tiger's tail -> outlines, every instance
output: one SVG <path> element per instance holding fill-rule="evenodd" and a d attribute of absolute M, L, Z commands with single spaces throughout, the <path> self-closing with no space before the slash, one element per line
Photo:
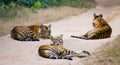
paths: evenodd
<path fill-rule="evenodd" d="M 67 50 L 66 53 L 69 54 L 63 57 L 65 59 L 72 60 L 72 56 L 73 57 L 83 58 L 91 55 L 90 52 L 86 51 L 83 51 L 79 53 L 75 52 L 76 51 Z"/>
<path fill-rule="evenodd" d="M 71 35 L 72 38 L 76 38 L 83 39 L 82 37 L 78 36 Z"/>

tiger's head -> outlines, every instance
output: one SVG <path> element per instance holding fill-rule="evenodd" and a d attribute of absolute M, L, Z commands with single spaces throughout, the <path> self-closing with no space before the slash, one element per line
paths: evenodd
<path fill-rule="evenodd" d="M 102 14 L 96 15 L 94 12 L 93 16 L 94 14 L 93 24 L 92 22 L 94 28 L 95 27 L 103 27 L 104 25 L 108 25 L 106 21 L 103 19 L 103 15 Z"/>
<path fill-rule="evenodd" d="M 48 39 L 50 38 L 51 34 L 51 25 L 46 26 L 44 25 L 40 25 L 39 34 L 41 37 L 41 38 Z"/>
<path fill-rule="evenodd" d="M 37 37 L 45 39 L 49 39 L 51 35 L 51 25 L 45 26 L 47 25 L 40 24 L 42 25 L 33 25 L 29 27 L 34 33 Z"/>
<path fill-rule="evenodd" d="M 63 34 L 61 34 L 61 35 L 56 37 L 50 36 L 50 40 L 54 43 L 51 44 L 59 45 L 63 45 L 63 41 L 62 37 L 63 39 Z"/>

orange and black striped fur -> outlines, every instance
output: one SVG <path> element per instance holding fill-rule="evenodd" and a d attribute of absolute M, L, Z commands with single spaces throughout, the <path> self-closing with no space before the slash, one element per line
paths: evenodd
<path fill-rule="evenodd" d="M 94 13 L 93 25 L 94 29 L 89 31 L 85 34 L 81 36 L 70 36 L 74 38 L 87 39 L 85 40 L 90 39 L 98 39 L 109 38 L 111 36 L 112 30 L 112 29 L 107 22 L 103 19 L 103 15 L 102 14 L 98 15 L 97 15 Z"/>
<path fill-rule="evenodd" d="M 56 37 L 58 38 L 50 37 L 50 38 L 53 43 L 52 44 L 42 45 L 40 46 L 38 52 L 39 56 L 41 56 L 45 58 L 54 59 L 65 59 L 72 60 L 72 57 L 79 57 L 80 58 L 89 56 L 91 54 L 87 51 L 83 51 L 80 53 L 75 52 L 67 49 L 62 46 L 63 44 L 62 35 L 60 36 Z"/>
<path fill-rule="evenodd" d="M 33 25 L 29 26 L 18 26 L 14 27 L 11 31 L 11 38 L 16 39 L 14 40 L 25 41 L 39 41 L 39 38 L 49 39 L 49 38 L 51 34 L 51 25 L 46 26 L 44 25 Z"/>

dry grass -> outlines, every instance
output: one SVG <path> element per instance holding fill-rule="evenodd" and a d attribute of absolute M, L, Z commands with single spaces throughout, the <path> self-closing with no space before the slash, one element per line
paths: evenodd
<path fill-rule="evenodd" d="M 84 64 L 87 65 L 120 65 L 120 34 L 117 38 L 112 41 L 109 42 L 101 48 L 100 48 L 99 52 L 97 49 L 97 52 L 93 53 L 93 55 L 87 59 L 84 60 Z"/>
<path fill-rule="evenodd" d="M 38 10 L 38 13 L 34 14 L 36 13 L 31 13 L 31 11 L 25 8 L 24 8 L 17 13 L 18 16 L 12 19 L 10 19 L 6 20 L 8 19 L 4 20 L 0 19 L 0 36 L 2 36 L 6 34 L 10 33 L 10 31 L 14 26 L 23 25 L 29 25 L 38 24 L 42 24 L 56 21 L 62 19 L 67 18 L 71 16 L 75 16 L 80 14 L 86 11 L 88 9 L 79 8 L 65 7 L 54 8 L 56 7 L 53 8 L 43 9 Z"/>

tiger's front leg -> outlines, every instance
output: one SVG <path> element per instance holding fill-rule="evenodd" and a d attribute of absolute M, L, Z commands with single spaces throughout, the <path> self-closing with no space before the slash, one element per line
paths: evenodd
<path fill-rule="evenodd" d="M 25 37 L 21 37 L 23 36 L 19 37 L 16 39 L 20 41 L 25 41 L 26 40 Z"/>
<path fill-rule="evenodd" d="M 80 36 L 81 39 L 86 39 L 87 40 L 90 32 L 92 31 L 89 31 L 83 35 Z"/>
<path fill-rule="evenodd" d="M 95 33 L 90 33 L 92 34 L 88 34 L 88 37 L 87 35 L 86 40 L 89 39 L 97 39 L 97 37 Z"/>
<path fill-rule="evenodd" d="M 88 31 L 87 33 L 82 36 L 82 39 L 88 40 L 89 39 L 94 39 L 96 35 L 91 32 L 93 31 Z"/>
<path fill-rule="evenodd" d="M 56 52 L 48 50 L 45 50 L 41 52 L 40 56 L 42 56 L 46 58 L 54 59 L 58 59 L 59 57 L 56 53 Z"/>
<path fill-rule="evenodd" d="M 39 37 L 38 39 L 37 36 L 31 31 L 29 31 L 27 32 L 28 36 L 27 37 L 28 41 L 39 41 Z"/>
<path fill-rule="evenodd" d="M 33 36 L 32 41 L 40 41 L 38 40 L 40 39 L 35 36 Z"/>

